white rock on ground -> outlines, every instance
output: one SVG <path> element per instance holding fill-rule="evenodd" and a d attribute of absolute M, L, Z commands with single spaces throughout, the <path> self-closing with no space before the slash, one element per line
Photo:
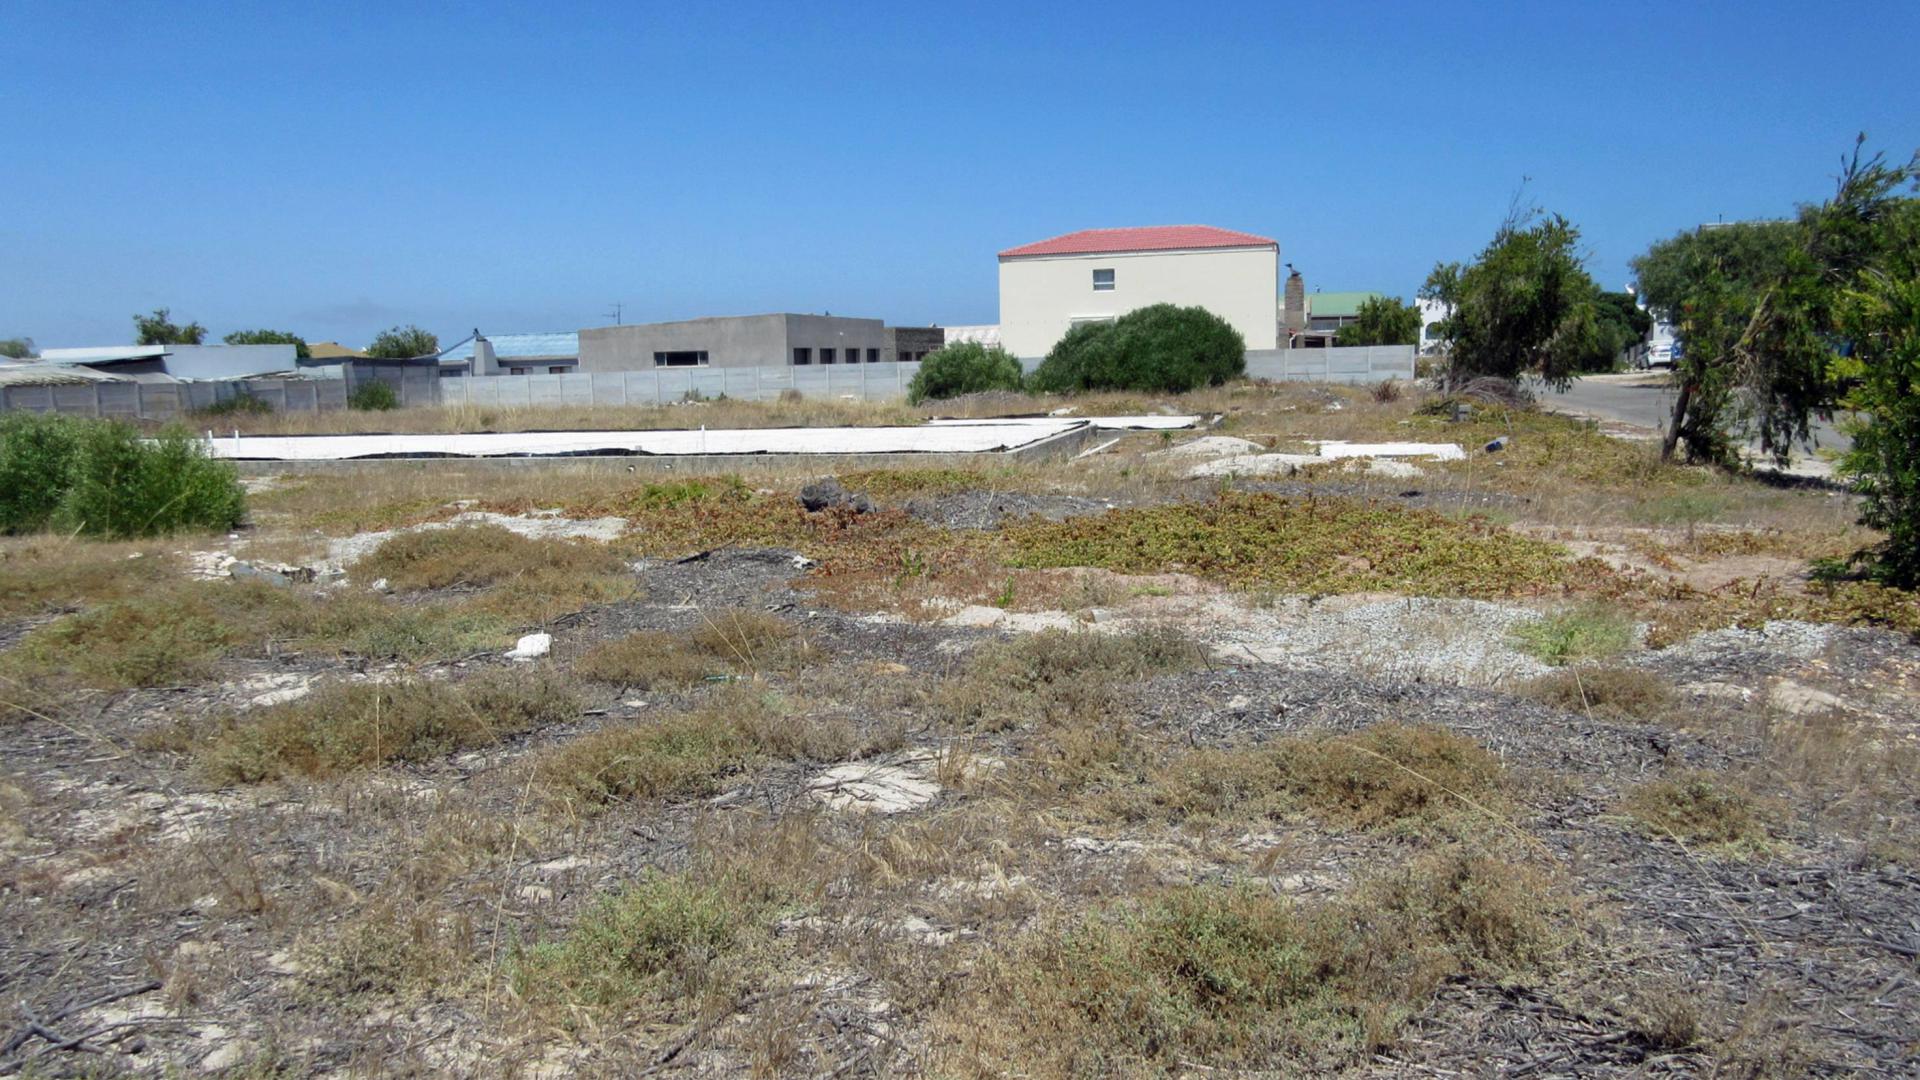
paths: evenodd
<path fill-rule="evenodd" d="M 922 754 L 881 761 L 847 763 L 830 768 L 815 776 L 808 784 L 808 794 L 833 809 L 892 814 L 917 809 L 933 801 L 941 792 L 941 786 L 929 774 L 936 764 L 933 756 Z"/>
<path fill-rule="evenodd" d="M 1418 478 L 1425 475 L 1424 470 L 1409 462 L 1388 458 L 1376 458 L 1368 460 L 1366 472 L 1373 475 L 1402 479 Z"/>
<path fill-rule="evenodd" d="M 522 636 L 513 649 L 504 654 L 506 658 L 517 661 L 530 661 L 546 655 L 550 652 L 552 645 L 552 635 L 542 632 Z"/>
<path fill-rule="evenodd" d="M 267 707 L 286 703 L 306 697 L 311 691 L 310 681 L 306 676 L 295 673 L 259 675 L 241 683 L 240 689 L 251 694 L 248 703 L 249 707 Z"/>
<path fill-rule="evenodd" d="M 1266 475 L 1291 472 L 1304 467 L 1329 465 L 1331 460 L 1312 455 L 1281 453 L 1230 456 L 1196 465 L 1186 473 L 1189 478 Z"/>
<path fill-rule="evenodd" d="M 1164 449 L 1152 451 L 1145 455 L 1150 458 L 1169 459 L 1201 459 L 1264 453 L 1266 447 L 1247 439 L 1228 436 L 1203 436 Z"/>
<path fill-rule="evenodd" d="M 1337 440 L 1318 442 L 1319 456 L 1326 459 L 1363 458 L 1392 458 L 1419 457 L 1440 460 L 1463 460 L 1466 454 L 1457 443 L 1353 443 Z"/>
<path fill-rule="evenodd" d="M 1816 715 L 1846 709 L 1846 702 L 1841 697 L 1791 680 L 1782 680 L 1771 688 L 1768 694 L 1768 703 L 1779 711 L 1795 716 Z"/>

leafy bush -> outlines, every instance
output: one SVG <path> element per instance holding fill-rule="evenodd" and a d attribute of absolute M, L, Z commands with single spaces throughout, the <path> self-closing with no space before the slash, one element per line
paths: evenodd
<path fill-rule="evenodd" d="M 273 413 L 272 404 L 242 389 L 232 397 L 218 401 L 204 408 L 194 410 L 197 415 L 205 417 L 212 417 L 242 415 L 264 415 Z"/>
<path fill-rule="evenodd" d="M 242 519 L 244 499 L 233 465 L 209 458 L 204 447 L 183 430 L 172 429 L 151 440 L 143 440 L 135 429 L 120 423 L 102 422 L 83 426 L 72 471 L 56 518 L 61 527 L 86 534 L 118 538 L 158 535 L 196 529 L 227 529 Z"/>
<path fill-rule="evenodd" d="M 1224 320 L 1202 308 L 1159 304 L 1132 311 L 1109 325 L 1091 324 L 1075 328 L 1059 341 L 1033 376 L 1032 386 L 1050 392 L 1108 389 L 1182 393 L 1204 385 L 1218 385 L 1245 372 L 1245 344 L 1241 334 Z"/>
<path fill-rule="evenodd" d="M 17 533 L 32 531 L 45 526 L 55 512 L 68 483 L 82 422 L 55 415 L 10 412 L 0 416 L 0 532 Z"/>
<path fill-rule="evenodd" d="M 977 342 L 960 342 L 943 347 L 926 357 L 909 385 L 908 398 L 912 405 L 928 399 L 944 399 L 966 394 L 997 390 L 1021 391 L 1024 381 L 1023 370 L 1017 359 L 1000 347 L 989 348 Z"/>
<path fill-rule="evenodd" d="M 350 408 L 362 411 L 387 411 L 397 408 L 400 404 L 398 395 L 392 385 L 384 381 L 370 380 L 359 385 L 349 394 L 348 403 Z"/>
<path fill-rule="evenodd" d="M 225 529 L 240 520 L 244 503 L 233 466 L 207 458 L 203 446 L 182 430 L 172 429 L 153 439 L 143 439 L 135 429 L 122 423 L 14 413 L 0 420 L 0 531 L 16 533 L 54 525 L 68 531 L 114 538 L 160 535 L 190 529 Z"/>

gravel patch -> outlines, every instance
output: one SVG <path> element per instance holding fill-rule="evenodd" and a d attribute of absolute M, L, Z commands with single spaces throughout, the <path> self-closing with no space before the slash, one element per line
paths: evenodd
<path fill-rule="evenodd" d="M 1049 495 L 1012 492 L 968 491 L 945 495 L 916 498 L 908 501 L 903 508 L 912 516 L 927 524 L 956 529 L 992 529 L 1006 522 L 1032 517 L 1058 522 L 1073 517 L 1100 514 L 1114 508 L 1116 504 L 1109 501 L 1062 495 Z"/>

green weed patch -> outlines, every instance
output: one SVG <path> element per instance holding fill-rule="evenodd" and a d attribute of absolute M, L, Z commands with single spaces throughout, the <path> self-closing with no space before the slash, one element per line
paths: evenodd
<path fill-rule="evenodd" d="M 1013 564 L 1028 567 L 1092 566 L 1127 573 L 1185 572 L 1232 583 L 1314 593 L 1389 591 L 1441 596 L 1513 596 L 1558 592 L 1608 574 L 1598 563 L 1571 561 L 1558 546 L 1522 537 L 1472 519 L 1458 522 L 1435 513 L 1340 499 L 1292 499 L 1264 493 L 1227 493 L 1208 503 L 1133 508 L 1060 522 L 1019 525 L 1006 530 L 1015 551 Z"/>

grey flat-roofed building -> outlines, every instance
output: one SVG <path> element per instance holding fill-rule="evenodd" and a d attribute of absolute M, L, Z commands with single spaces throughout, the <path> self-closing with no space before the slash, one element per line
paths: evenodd
<path fill-rule="evenodd" d="M 591 373 L 682 367 L 813 366 L 901 360 L 901 351 L 920 354 L 939 347 L 940 328 L 891 329 L 878 319 L 783 313 L 590 328 L 579 332 L 579 370 Z"/>

